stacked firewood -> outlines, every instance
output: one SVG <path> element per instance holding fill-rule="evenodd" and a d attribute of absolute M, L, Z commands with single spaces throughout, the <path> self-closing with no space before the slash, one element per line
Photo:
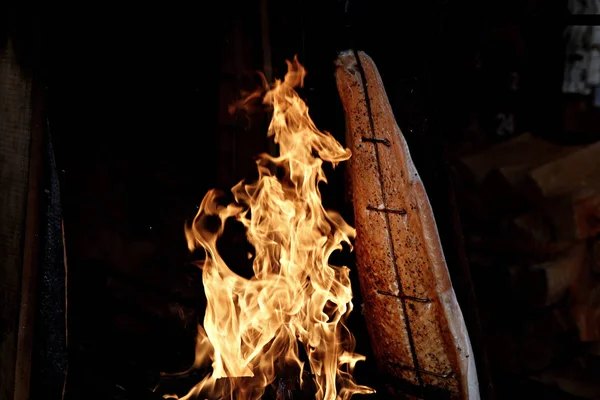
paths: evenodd
<path fill-rule="evenodd" d="M 476 152 L 458 157 L 454 165 L 457 193 L 475 286 L 480 298 L 482 317 L 492 363 L 501 370 L 541 382 L 582 398 L 598 398 L 600 394 L 600 298 L 600 142 L 574 146 L 558 145 L 525 133 Z"/>

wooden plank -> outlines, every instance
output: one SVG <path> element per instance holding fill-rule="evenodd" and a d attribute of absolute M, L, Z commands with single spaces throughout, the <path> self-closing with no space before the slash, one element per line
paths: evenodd
<path fill-rule="evenodd" d="M 18 330 L 17 350 L 15 366 L 15 379 L 14 400 L 28 400 L 30 396 L 31 366 L 33 347 L 34 319 L 36 306 L 37 276 L 40 247 L 39 243 L 40 223 L 40 187 L 43 170 L 44 128 L 43 89 L 34 83 L 32 91 L 32 120 L 28 125 L 31 130 L 28 189 L 27 194 L 27 206 L 25 220 L 25 230 L 23 260 L 21 278 L 21 297 Z"/>
<path fill-rule="evenodd" d="M 12 400 L 14 395 L 16 354 L 17 348 L 17 325 L 19 313 L 21 284 L 20 279 L 23 256 L 24 223 L 26 211 L 32 113 L 31 108 L 31 80 L 23 74 L 17 62 L 10 40 L 0 56 L 0 261 L 0 332 L 0 400 Z"/>

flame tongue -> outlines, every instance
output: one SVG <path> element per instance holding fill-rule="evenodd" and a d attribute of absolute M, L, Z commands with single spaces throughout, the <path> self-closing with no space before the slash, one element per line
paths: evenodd
<path fill-rule="evenodd" d="M 303 67 L 296 60 L 288 63 L 288 71 L 283 82 L 278 80 L 263 100 L 274 107 L 269 133 L 279 145 L 281 155 L 274 157 L 264 154 L 258 157 L 259 180 L 251 184 L 240 183 L 232 189 L 237 203 L 226 206 L 218 205 L 218 192 L 212 191 L 205 196 L 193 224 L 186 231 L 189 249 L 204 248 L 207 256 L 202 268 L 207 307 L 204 323 L 198 338 L 195 367 L 211 358 L 213 373 L 191 391 L 188 397 L 197 396 L 201 393 L 218 394 L 216 379 L 229 378 L 230 393 L 234 398 L 258 399 L 284 366 L 293 366 L 301 371 L 304 366 L 299 357 L 298 342 L 307 350 L 310 371 L 314 376 L 318 399 L 347 399 L 356 393 L 371 393 L 372 389 L 354 384 L 351 373 L 356 362 L 365 358 L 353 353 L 354 339 L 343 323 L 352 309 L 352 295 L 348 268 L 329 265 L 330 254 L 350 241 L 356 232 L 338 214 L 323 208 L 317 183 L 326 181 L 322 166 L 323 160 L 334 164 L 348 159 L 352 153 L 340 145 L 330 134 L 318 131 L 308 114 L 308 108 L 293 88 L 302 85 L 305 74 Z M 217 251 L 217 240 L 223 231 L 227 218 L 235 218 L 246 226 L 248 239 L 255 249 L 253 264 L 254 275 L 250 280 L 239 276 L 228 267 Z M 217 216 L 220 223 L 217 229 L 207 229 L 207 220 Z M 268 168 L 268 164 L 284 171 L 284 178 L 278 179 Z"/>

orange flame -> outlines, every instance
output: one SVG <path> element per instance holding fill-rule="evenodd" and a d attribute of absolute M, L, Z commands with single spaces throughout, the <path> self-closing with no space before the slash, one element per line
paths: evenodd
<path fill-rule="evenodd" d="M 251 185 L 241 182 L 232 189 L 236 202 L 225 207 L 218 203 L 219 194 L 213 190 L 207 193 L 191 226 L 185 228 L 189 250 L 200 248 L 206 251 L 206 259 L 201 267 L 207 301 L 204 328 L 200 327 L 197 342 L 195 368 L 212 361 L 212 374 L 195 386 L 185 398 L 214 395 L 225 390 L 234 399 L 259 399 L 282 368 L 292 366 L 299 370 L 301 380 L 304 363 L 300 358 L 298 342 L 305 348 L 319 400 L 349 399 L 355 393 L 372 393 L 373 389 L 355 384 L 352 374 L 355 364 L 365 357 L 354 353 L 354 338 L 344 324 L 353 307 L 349 269 L 328 264 L 330 255 L 355 236 L 355 230 L 345 222 L 337 212 L 325 210 L 322 205 L 318 184 L 326 181 L 322 165 L 324 160 L 334 165 L 351 157 L 350 151 L 343 148 L 328 132 L 319 132 L 308 114 L 308 108 L 293 88 L 303 85 L 305 70 L 295 58 L 289 65 L 284 81 L 277 81 L 264 97 L 264 103 L 272 105 L 273 115 L 268 132 L 279 145 L 280 155 L 276 158 L 263 153 L 258 159 L 259 180 Z M 239 276 L 228 267 L 217 250 L 217 241 L 224 229 L 226 220 L 233 217 L 246 226 L 248 239 L 255 249 L 253 264 L 254 275 L 250 280 Z M 207 229 L 208 218 L 216 219 L 221 222 L 217 229 Z M 279 180 L 268 167 L 275 166 L 285 174 Z"/>

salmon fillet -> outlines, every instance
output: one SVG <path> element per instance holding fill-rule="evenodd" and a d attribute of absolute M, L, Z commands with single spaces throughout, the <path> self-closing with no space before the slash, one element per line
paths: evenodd
<path fill-rule="evenodd" d="M 457 303 L 442 250 L 433 214 L 426 192 L 413 163 L 405 140 L 395 120 L 379 73 L 371 58 L 362 52 L 347 51 L 340 54 L 336 61 L 336 80 L 346 117 L 346 141 L 353 154 L 347 165 L 357 233 L 355 245 L 357 267 L 364 304 L 364 313 L 377 363 L 382 372 L 409 385 L 416 397 L 425 398 L 434 389 L 445 398 L 479 400 L 477 376 L 470 342 L 461 311 Z"/>

